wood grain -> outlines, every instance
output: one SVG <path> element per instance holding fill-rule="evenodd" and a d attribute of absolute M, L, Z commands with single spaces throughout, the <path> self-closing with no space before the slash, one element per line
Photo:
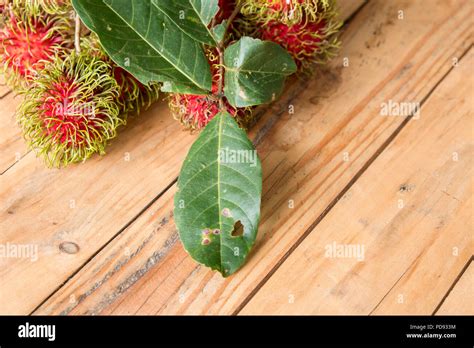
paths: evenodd
<path fill-rule="evenodd" d="M 41 161 L 31 152 L 6 172 L 0 179 L 0 243 L 38 245 L 40 258 L 34 264 L 28 260 L 11 258 L 0 260 L 1 271 L 0 297 L 8 300 L 0 302 L 0 313 L 29 313 L 79 269 L 107 243 L 117 235 L 152 202 L 173 183 L 176 178 L 185 155 L 194 136 L 180 130 L 179 124 L 171 118 L 166 106 L 163 102 L 133 121 L 108 150 L 109 154 L 105 157 L 96 157 L 81 165 L 76 165 L 59 171 L 46 169 Z M 31 291 L 30 284 L 35 284 L 35 292 Z M 71 249 L 78 252 L 67 254 Z M 273 107 L 282 107 L 277 103 Z"/>
<path fill-rule="evenodd" d="M 0 109 L 1 107 L 0 118 L 0 175 L 4 172 L 17 161 L 23 157 L 27 152 L 27 147 L 21 135 L 20 130 L 16 122 L 15 115 L 15 110 L 19 103 L 20 98 L 18 97 L 12 92 L 4 96 L 0 100 Z"/>
<path fill-rule="evenodd" d="M 135 217 L 175 179 L 179 167 L 194 136 L 181 131 L 178 123 L 171 118 L 165 104 L 161 103 L 131 122 L 129 126 L 109 149 L 107 157 L 96 157 L 81 165 L 76 165 L 60 170 L 47 169 L 42 162 L 30 153 L 0 177 L 0 243 L 39 245 L 39 256 L 38 262 L 13 258 L 0 260 L 2 266 L 0 270 L 0 298 L 9 300 L 0 302 L 0 313 L 26 313 L 32 310 L 117 233 Z M 80 250 L 74 254 L 65 253 L 59 248 L 63 243 L 75 243 Z M 35 284 L 35 290 L 31 291 L 30 284 Z"/>
<path fill-rule="evenodd" d="M 266 114 L 250 134 L 257 142 L 265 174 L 262 218 L 259 235 L 255 248 L 246 265 L 235 276 L 225 279 L 194 263 L 184 252 L 177 238 L 172 216 L 172 197 L 175 187 L 169 190 L 38 309 L 36 313 L 97 314 L 214 313 L 235 313 L 258 288 L 260 283 L 279 263 L 338 195 L 403 121 L 402 117 L 384 118 L 378 116 L 381 102 L 389 100 L 422 100 L 452 67 L 452 57 L 461 56 L 470 45 L 469 7 L 460 5 L 458 1 L 431 1 L 429 7 L 425 3 L 405 1 L 390 2 L 374 1 L 365 6 L 354 19 L 343 36 L 343 50 L 328 70 L 319 73 L 295 99 L 287 102 L 295 107 L 295 114 L 274 110 Z M 343 57 L 350 58 L 350 66 L 346 69 L 341 66 Z M 396 15 L 402 8 L 406 18 L 399 22 Z M 122 254 L 127 246 L 131 257 Z M 346 151 L 350 160 L 344 161 Z"/>
<path fill-rule="evenodd" d="M 0 74 L 0 99 L 4 97 L 4 96 L 10 92 L 10 90 L 6 84 L 5 81 L 4 76 Z"/>
<path fill-rule="evenodd" d="M 474 265 L 471 261 L 468 267 L 457 282 L 454 287 L 449 293 L 442 305 L 436 313 L 436 315 L 474 315 Z"/>
<path fill-rule="evenodd" d="M 431 314 L 473 253 L 472 237 L 473 225 L 472 217 L 474 189 L 472 179 L 474 175 L 474 140 L 472 136 L 473 116 L 471 100 L 473 83 L 464 79 L 473 68 L 472 50 L 436 89 L 422 108 L 418 119 L 411 119 L 407 125 L 321 222 L 295 250 L 277 271 L 243 309 L 242 314 L 261 313 L 292 314 L 296 313 L 317 314 Z"/>

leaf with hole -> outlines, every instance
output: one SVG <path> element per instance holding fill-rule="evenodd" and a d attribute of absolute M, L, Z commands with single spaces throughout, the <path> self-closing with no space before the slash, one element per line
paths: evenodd
<path fill-rule="evenodd" d="M 250 38 L 251 37 L 244 37 L 227 48 L 224 53 L 225 73 L 225 95 L 231 105 L 235 107 L 244 107 L 258 105 L 273 101 L 282 91 L 286 77 L 296 72 L 297 68 L 292 58 L 287 51 L 277 44 L 273 42 Z"/>
<path fill-rule="evenodd" d="M 75 9 L 86 26 L 98 35 L 102 45 L 106 51 L 117 64 L 132 74 L 142 83 L 171 81 L 177 84 L 192 85 L 205 90 L 211 90 L 212 81 L 209 64 L 200 43 L 186 33 L 166 14 L 156 5 L 161 1 L 139 0 L 72 0 Z M 190 28 L 202 25 L 185 18 L 183 22 Z"/>
<path fill-rule="evenodd" d="M 259 221 L 262 184 L 261 164 L 253 145 L 243 130 L 239 128 L 236 122 L 230 114 L 223 112 L 214 117 L 201 133 L 191 148 L 184 162 L 178 181 L 178 191 L 175 196 L 175 221 L 183 244 L 188 253 L 197 261 L 227 276 L 235 272 L 244 262 L 255 241 Z"/>

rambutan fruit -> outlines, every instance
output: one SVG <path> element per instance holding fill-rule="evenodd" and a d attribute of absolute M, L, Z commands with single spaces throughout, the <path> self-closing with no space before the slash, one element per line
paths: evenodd
<path fill-rule="evenodd" d="M 219 57 L 215 48 L 207 48 L 206 53 L 211 69 L 213 79 L 211 95 L 200 95 L 173 93 L 168 94 L 168 103 L 173 117 L 181 123 L 185 129 L 193 131 L 199 130 L 203 128 L 211 121 L 213 117 L 221 111 L 219 99 L 217 95 L 218 91 L 218 85 L 220 76 L 219 61 Z M 228 103 L 224 98 L 224 109 L 235 118 L 237 122 L 242 128 L 247 128 L 253 117 L 253 108 L 249 107 L 245 108 L 235 108 Z"/>
<path fill-rule="evenodd" d="M 141 112 L 149 108 L 159 98 L 160 84 L 156 83 L 149 85 L 144 85 L 133 76 L 125 70 L 111 62 L 109 63 L 113 66 L 112 71 L 112 75 L 120 86 L 120 94 L 117 102 L 119 103 L 122 113 L 129 115 L 137 115 Z"/>
<path fill-rule="evenodd" d="M 111 65 L 112 69 L 112 75 L 116 80 L 120 87 L 120 94 L 116 102 L 120 105 L 121 113 L 127 115 L 136 115 L 150 107 L 152 103 L 158 100 L 161 86 L 159 83 L 153 83 L 149 85 L 145 85 L 138 81 L 135 77 L 119 66 L 109 57 L 101 45 L 99 40 L 96 34 L 92 33 L 88 36 L 81 39 L 81 45 L 82 49 Z"/>
<path fill-rule="evenodd" d="M 256 30 L 256 24 L 250 21 L 246 21 L 242 20 L 243 15 L 239 11 L 230 24 L 228 30 L 226 39 L 226 43 L 235 41 L 239 39 L 244 36 L 249 35 Z M 222 23 L 224 20 L 228 20 L 232 15 L 236 9 L 239 4 L 239 0 L 219 0 L 219 10 L 215 18 L 215 23 L 218 24 Z"/>
<path fill-rule="evenodd" d="M 342 24 L 338 19 L 335 0 L 250 0 L 243 2 L 241 11 L 244 15 L 244 21 L 248 23 L 257 23 L 254 32 L 250 35 L 278 43 L 292 55 L 300 70 L 309 72 L 312 63 L 325 63 L 336 54 L 340 44 L 337 35 Z M 261 7 L 256 7 L 257 3 Z"/>
<path fill-rule="evenodd" d="M 288 24 L 292 24 L 301 23 L 307 20 L 313 22 L 317 21 L 320 13 L 330 10 L 334 5 L 334 0 L 239 0 L 241 4 L 241 13 L 249 19 L 249 20 L 265 24 L 271 21 L 276 21 Z"/>
<path fill-rule="evenodd" d="M 221 111 L 219 101 L 211 96 L 171 93 L 168 97 L 169 106 L 174 118 L 180 122 L 184 127 L 185 129 L 193 131 L 201 130 L 203 128 Z M 252 108 L 235 108 L 225 101 L 225 109 L 235 118 L 237 122 L 242 128 L 246 128 L 252 119 Z"/>
<path fill-rule="evenodd" d="M 120 87 L 112 74 L 112 67 L 106 62 L 85 52 L 80 54 L 73 52 L 69 57 L 63 58 L 57 57 L 46 65 L 44 70 L 32 83 L 31 88 L 24 93 L 24 99 L 17 114 L 17 118 L 30 147 L 45 158 L 46 163 L 50 166 L 58 167 L 65 166 L 70 163 L 84 161 L 95 153 L 104 154 L 106 145 L 116 136 L 118 126 L 125 124 L 125 120 L 120 113 L 120 107 L 117 101 L 120 94 Z"/>
<path fill-rule="evenodd" d="M 59 16 L 49 15 L 43 12 L 33 15 L 29 15 L 26 11 L 22 14 L 15 14 L 20 12 L 6 10 L 4 13 L 4 25 L 0 32 L 0 62 L 3 66 L 3 71 L 7 83 L 11 88 L 18 89 L 25 88 L 44 67 L 47 62 L 57 55 L 67 54 L 72 47 L 72 41 L 70 37 L 70 30 L 69 20 L 63 16 Z"/>
<path fill-rule="evenodd" d="M 219 0 L 218 2 L 219 10 L 216 16 L 216 23 L 220 23 L 224 20 L 229 18 L 232 14 L 236 6 L 237 0 Z"/>
<path fill-rule="evenodd" d="M 11 2 L 12 4 L 11 9 L 17 16 L 22 14 L 33 15 L 40 15 L 46 13 L 46 14 L 55 15 L 65 14 L 73 10 L 72 5 L 70 0 L 12 0 Z"/>

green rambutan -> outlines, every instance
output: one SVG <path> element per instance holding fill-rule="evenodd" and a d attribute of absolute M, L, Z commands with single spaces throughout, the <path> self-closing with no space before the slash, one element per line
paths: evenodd
<path fill-rule="evenodd" d="M 73 53 L 65 59 L 57 57 L 46 65 L 42 73 L 32 83 L 31 88 L 24 92 L 24 100 L 19 109 L 17 116 L 18 121 L 29 144 L 38 154 L 42 155 L 49 166 L 60 167 L 75 162 L 82 162 L 95 153 L 104 154 L 106 146 L 110 140 L 116 136 L 118 126 L 125 124 L 125 119 L 120 113 L 120 107 L 116 100 L 120 94 L 120 87 L 112 74 L 112 68 L 110 64 L 85 52 L 80 54 Z"/>
<path fill-rule="evenodd" d="M 0 62 L 3 66 L 3 71 L 7 83 L 11 88 L 18 89 L 25 88 L 44 67 L 47 62 L 57 55 L 66 55 L 72 48 L 73 44 L 70 36 L 71 28 L 71 24 L 68 18 L 61 15 L 50 15 L 45 12 L 40 11 L 33 15 L 15 6 L 20 6 L 19 1 L 15 1 L 17 5 L 13 4 L 4 10 L 2 17 L 4 26 L 0 31 Z"/>

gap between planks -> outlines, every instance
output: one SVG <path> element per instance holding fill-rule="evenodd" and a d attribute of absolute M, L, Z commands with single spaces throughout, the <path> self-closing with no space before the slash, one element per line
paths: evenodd
<path fill-rule="evenodd" d="M 410 163 L 413 163 L 413 159 L 410 161 L 406 159 L 409 158 L 410 153 L 417 153 L 416 147 L 413 149 L 406 144 L 410 144 L 410 139 L 413 139 L 424 125 L 415 124 L 416 121 L 409 123 L 409 129 L 400 134 L 400 139 L 394 141 L 396 143 L 383 153 L 383 159 L 371 167 L 370 172 L 360 180 L 363 182 L 352 189 L 351 196 L 354 196 L 354 199 L 348 198 L 344 203 L 338 205 L 337 209 L 324 222 L 323 226 L 319 230 L 313 230 L 310 240 L 306 240 L 304 245 L 291 255 L 291 259 L 278 271 L 278 275 L 272 278 L 268 286 L 252 300 L 251 309 L 245 308 L 244 314 L 262 311 L 262 308 L 266 314 L 272 308 L 271 305 L 276 303 L 277 299 L 280 299 L 280 305 L 278 307 L 279 313 L 295 313 L 295 309 L 290 305 L 282 303 L 282 291 L 277 291 L 277 286 L 287 290 L 293 286 L 293 290 L 298 291 L 300 300 L 298 307 L 301 311 L 302 306 L 306 305 L 314 313 L 315 310 L 326 308 L 326 301 L 333 304 L 332 311 L 336 308 L 341 309 L 335 306 L 337 299 L 342 300 L 337 294 L 339 292 L 345 296 L 344 303 L 347 305 L 350 299 L 354 300 L 358 293 L 364 293 L 364 288 L 358 287 L 358 285 L 352 285 L 352 281 L 356 284 L 359 282 L 368 290 L 371 283 L 373 287 L 378 288 L 382 298 L 370 313 L 373 313 L 402 277 L 410 270 L 413 264 L 419 261 L 420 255 L 431 253 L 431 243 L 428 244 L 428 247 L 424 243 L 422 249 L 413 248 L 414 252 L 410 254 L 415 258 L 411 263 L 407 263 L 407 269 L 398 267 L 397 274 L 402 273 L 402 276 L 395 281 L 395 284 L 392 286 L 381 278 L 375 287 L 375 281 L 377 278 L 369 277 L 369 271 L 377 275 L 377 270 L 386 269 L 385 264 L 379 267 L 379 269 L 369 266 L 381 261 L 381 258 L 386 256 L 385 253 L 398 253 L 396 248 L 393 249 L 381 248 L 384 252 L 378 259 L 373 254 L 367 258 L 367 263 L 347 262 L 345 272 L 336 276 L 335 280 L 329 277 L 316 275 L 316 270 L 305 272 L 304 269 L 305 266 L 304 256 L 307 256 L 308 258 L 315 255 L 316 251 L 321 249 L 321 245 L 324 246 L 324 243 L 328 243 L 331 237 L 330 236 L 336 234 L 335 238 L 338 242 L 342 237 L 343 243 L 350 239 L 350 244 L 353 240 L 357 240 L 358 233 L 363 234 L 358 242 L 363 242 L 368 236 L 375 238 L 381 234 L 385 236 L 391 235 L 390 241 L 396 241 L 403 238 L 403 226 L 408 230 L 417 229 L 413 228 L 413 222 L 412 225 L 399 226 L 400 234 L 396 233 L 397 229 L 391 222 L 391 211 L 387 216 L 384 213 L 388 209 L 375 210 L 370 207 L 379 205 L 378 203 L 383 196 L 377 195 L 379 192 L 383 192 L 382 187 L 388 186 L 390 192 L 396 181 L 387 183 L 385 179 L 390 178 L 390 173 L 396 172 L 396 169 L 405 164 L 410 168 Z M 451 73 L 446 75 L 442 84 L 440 84 L 430 92 L 430 95 L 425 100 L 423 109 L 426 115 L 428 111 L 428 130 L 425 130 L 425 133 L 418 135 L 426 140 L 426 133 L 431 134 L 433 124 L 437 124 L 440 117 L 448 119 L 448 113 L 457 111 L 456 117 L 452 123 L 461 124 L 460 129 L 466 129 L 469 125 L 469 113 L 473 111 L 469 109 L 469 96 L 467 91 L 469 91 L 469 85 L 473 86 L 468 82 L 462 85 L 460 83 L 463 77 L 472 68 L 472 49 L 463 55 L 460 61 L 460 66 L 452 69 Z M 433 147 L 433 143 L 437 145 L 436 149 L 442 151 L 449 146 L 455 146 L 451 151 L 459 151 L 458 146 L 467 151 L 472 148 L 472 142 L 469 142 L 471 140 L 464 130 L 462 133 L 459 133 L 459 127 L 454 129 L 458 131 L 455 132 L 451 128 L 449 123 L 444 123 L 436 129 L 432 137 L 427 140 L 416 144 L 421 146 L 421 152 L 412 157 L 418 161 L 417 164 L 420 163 L 420 156 L 422 159 L 424 154 L 427 159 L 427 173 L 422 176 L 431 177 L 431 174 L 439 173 L 438 168 L 445 168 L 449 163 L 456 163 L 451 161 L 451 153 L 448 151 L 448 154 L 444 153 L 438 163 L 428 160 L 433 158 L 433 154 L 426 149 Z M 447 207 L 452 198 L 456 200 L 458 215 L 454 215 L 454 213 L 448 213 L 443 210 L 438 212 L 441 209 L 433 207 L 432 209 L 437 212 L 429 215 L 430 210 L 421 216 L 416 215 L 420 221 L 424 220 L 425 215 L 430 222 L 434 218 L 440 214 L 453 214 L 449 220 L 445 218 L 441 222 L 437 222 L 436 229 L 445 226 L 450 226 L 453 231 L 452 221 L 464 221 L 462 212 L 469 211 L 471 206 L 469 203 L 461 204 L 467 196 L 469 198 L 469 185 L 466 185 L 466 176 L 469 179 L 470 173 L 465 173 L 463 166 L 446 167 L 453 171 L 453 177 L 448 174 L 452 172 L 439 169 L 440 181 L 451 183 L 451 180 L 458 184 L 453 184 L 452 189 L 453 191 L 445 201 L 447 202 L 442 207 Z M 439 299 L 442 298 L 447 288 L 453 286 L 452 283 L 455 283 L 454 275 L 458 275 L 459 269 L 465 265 L 464 262 L 466 253 L 470 259 L 472 256 L 471 246 L 469 242 L 463 244 L 453 244 L 460 249 L 459 254 L 451 254 L 451 260 L 458 259 L 458 261 L 450 261 L 455 264 L 447 269 L 452 271 L 453 279 L 448 278 L 449 282 L 448 284 L 440 282 L 445 285 L 439 286 L 439 281 L 436 283 L 428 282 L 434 289 L 435 285 L 438 288 L 437 295 L 429 294 L 430 300 L 427 305 L 420 306 L 425 311 L 431 312 L 439 302 Z M 420 232 L 427 232 L 428 234 L 422 234 L 422 240 L 437 233 L 451 236 L 453 239 L 456 234 L 449 234 L 449 229 L 446 230 L 441 229 L 436 233 L 434 226 L 421 225 L 426 228 L 420 227 Z M 397 177 L 398 182 L 406 182 L 401 180 L 412 180 L 420 187 L 420 182 L 425 182 L 425 179 L 416 180 L 411 178 L 411 169 L 401 170 L 400 177 Z M 459 231 L 457 235 L 465 236 L 464 239 L 469 236 L 469 232 L 472 230 L 468 223 L 464 225 L 455 225 Z M 414 197 L 408 213 L 423 211 L 432 206 L 418 205 Z M 462 162 L 465 167 L 470 168 L 472 162 L 469 159 L 472 151 L 466 153 L 463 150 L 461 157 L 465 160 Z M 351 310 L 356 310 L 359 313 L 362 307 L 364 311 L 371 308 L 358 298 L 359 302 L 356 303 Z M 407 296 L 412 302 L 407 302 L 407 306 L 412 306 L 411 303 L 422 302 L 421 299 L 408 291 Z M 436 270 L 434 272 L 425 272 L 430 274 L 425 277 L 430 281 L 434 276 L 440 277 L 447 273 Z M 372 222 L 365 222 L 365 227 L 355 230 L 358 225 L 357 218 L 363 218 Z M 350 219 L 351 222 L 346 225 L 342 224 L 339 227 L 337 218 Z M 446 135 L 445 139 L 449 139 L 448 143 L 444 139 L 443 142 L 436 143 L 436 140 L 443 139 L 442 136 L 444 130 L 447 132 L 449 129 L 449 136 Z M 349 233 L 343 238 L 344 234 L 338 234 L 338 227 L 344 229 L 347 226 Z M 377 239 L 377 243 L 372 243 L 377 251 L 377 245 L 388 241 L 383 239 Z M 462 95 L 458 100 L 455 93 L 457 86 L 462 86 L 459 93 Z M 375 290 L 371 292 L 367 291 L 368 294 L 364 297 L 374 299 Z M 431 259 L 420 261 L 425 264 L 433 265 L 432 267 L 440 266 L 429 262 Z M 407 239 L 403 245 L 407 246 L 407 243 L 420 241 L 418 239 Z M 396 208 L 394 213 L 396 218 L 403 211 Z M 387 162 L 394 161 L 396 166 L 388 168 Z M 444 192 L 441 188 L 438 193 L 439 197 L 445 198 Z M 450 196 L 456 194 L 456 192 L 462 196 L 457 199 Z M 412 272 L 413 277 L 419 276 L 419 273 L 424 271 Z M 386 310 L 381 312 L 394 314 L 396 311 Z M 430 181 L 430 187 L 434 186 L 433 191 L 438 186 Z M 294 274 L 300 275 L 301 281 L 298 282 Z M 383 214 L 383 217 L 379 219 L 374 213 Z M 381 168 L 387 168 L 388 173 L 382 173 Z M 352 207 L 359 206 L 362 212 L 358 215 L 358 209 Z M 388 266 L 395 260 L 389 257 Z M 382 285 L 384 289 L 388 288 L 388 292 L 382 293 Z M 455 179 L 464 176 L 462 181 L 457 181 Z M 330 287 L 326 278 L 330 278 L 329 284 L 335 284 Z M 448 157 L 446 166 L 443 158 Z M 405 147 L 407 149 L 404 153 L 400 149 Z M 437 245 L 445 245 L 441 240 Z M 419 172 L 418 166 L 412 169 Z M 313 294 L 306 296 L 303 293 L 305 292 Z M 331 289 L 330 293 L 325 293 L 325 290 Z M 458 108 L 453 110 L 453 105 L 457 105 Z M 447 105 L 440 109 L 438 105 Z M 331 265 L 336 265 L 328 261 L 324 264 L 331 263 Z M 418 284 L 423 281 L 411 282 Z M 420 194 L 418 192 L 416 195 L 420 199 Z M 364 203 L 368 201 L 367 209 Z M 403 253 L 403 249 L 400 249 L 398 252 Z M 407 208 L 410 201 L 408 197 Z M 438 259 L 440 257 L 433 251 Z M 453 71 L 455 69 L 462 69 L 458 71 Z M 402 218 L 398 221 L 406 221 Z M 427 196 L 424 200 L 429 201 Z M 376 186 L 371 187 L 371 183 Z M 410 257 L 408 252 L 406 257 Z M 318 265 L 322 267 L 322 262 Z M 399 291 L 397 294 L 404 293 Z M 380 173 L 380 176 L 377 176 L 377 173 Z M 304 284 L 306 288 L 300 285 Z M 439 262 L 443 263 L 444 259 Z M 404 157 L 407 163 L 404 162 Z M 426 195 L 431 192 L 426 192 Z M 435 250 L 440 250 L 433 247 Z M 420 167 L 423 168 L 422 163 Z M 315 248 L 313 251 L 312 246 Z M 425 191 L 419 191 L 425 193 Z"/>
<path fill-rule="evenodd" d="M 439 311 L 445 303 L 447 299 L 452 293 L 453 289 L 457 286 L 458 286 L 460 281 L 465 274 L 469 267 L 472 267 L 474 259 L 474 254 L 466 263 L 465 265 L 459 274 L 456 278 L 451 286 L 443 297 L 440 302 L 436 307 L 432 314 L 433 315 L 437 315 Z M 471 282 L 471 289 L 474 285 Z M 470 313 L 471 315 L 474 313 Z"/>
<path fill-rule="evenodd" d="M 407 68 L 408 73 L 410 70 L 410 68 Z M 390 78 L 395 78 L 395 76 L 393 76 Z M 438 81 L 438 78 L 436 78 L 436 81 Z M 420 61 L 418 60 L 420 59 L 416 60 L 414 61 Z M 413 68 L 414 70 L 415 68 L 416 67 Z M 426 56 L 425 59 L 426 61 Z M 423 40 L 422 42 L 424 42 Z M 420 64 L 419 62 L 418 64 Z M 395 71 L 397 71 L 396 69 Z M 393 74 L 395 75 L 395 73 Z M 415 52 L 416 52 L 416 51 L 415 50 Z M 425 51 L 425 53 L 426 53 L 426 52 Z M 439 69 L 439 68 L 438 67 L 438 69 Z M 403 68 L 403 70 L 404 70 L 404 69 Z M 415 70 L 415 71 L 416 71 L 417 70 Z M 435 75 L 436 77 L 436 74 Z M 443 75 L 442 74 L 442 76 L 443 76 Z M 250 267 L 250 266 L 249 265 L 249 267 Z"/>
<path fill-rule="evenodd" d="M 349 23 L 356 14 L 366 5 L 368 0 L 358 1 L 360 0 L 345 0 L 340 8 L 340 14 L 341 18 L 344 18 L 345 24 Z M 4 174 L 13 167 L 32 151 L 28 149 L 26 152 L 22 153 L 19 159 L 14 161 L 9 165 L 3 168 L 5 169 L 0 168 L 0 175 Z M 12 93 L 4 83 L 2 78 L 0 82 L 0 100 Z M 256 144 L 264 135 L 266 129 L 272 127 L 270 122 L 268 126 L 261 130 L 264 131 L 256 137 L 255 142 Z M 18 137 L 18 141 L 23 141 L 19 129 L 15 129 L 15 133 Z M 261 108 L 260 112 L 256 115 L 257 119 L 260 113 L 260 116 L 267 108 Z"/>
<path fill-rule="evenodd" d="M 287 92 L 288 96 L 277 102 L 268 106 L 263 106 L 257 110 L 257 120 L 261 117 L 266 119 L 260 121 L 265 123 L 259 127 L 258 132 L 254 137 L 253 142 L 256 145 L 262 141 L 262 140 L 275 123 L 277 119 L 285 110 L 287 104 L 291 104 L 293 101 L 304 88 L 304 85 L 310 81 L 304 79 L 294 79 L 290 82 L 291 86 L 287 86 L 293 89 Z M 38 310 L 71 279 L 78 273 L 93 259 L 112 242 L 125 230 L 131 225 L 144 213 L 174 185 L 177 183 L 177 177 L 170 182 L 168 186 L 164 189 L 156 196 L 137 214 L 104 244 L 95 252 L 47 297 L 30 312 L 30 316 Z M 369 1 L 345 1 L 341 9 L 341 18 L 344 18 L 344 30 L 352 20 L 364 7 Z M 271 117 L 268 117 L 271 112 L 269 112 L 270 109 L 275 110 L 276 105 L 280 110 Z M 15 161 L 5 172 L 19 162 Z M 297 82 L 301 82 L 298 86 Z"/>
<path fill-rule="evenodd" d="M 262 281 L 256 286 L 254 290 L 241 304 L 232 314 L 236 315 L 240 312 L 281 266 L 290 255 L 306 238 L 328 214 L 334 207 L 337 203 L 349 190 L 367 170 L 370 166 L 396 138 L 414 116 L 413 113 L 406 118 L 369 159 L 342 190 L 330 203 L 322 213 L 306 230 L 301 236 L 284 255 L 277 264 L 273 267 Z M 427 102 L 430 97 L 438 87 L 455 68 L 453 67 L 448 70 L 421 101 L 419 106 L 422 107 Z M 460 62 L 470 50 L 472 46 L 464 52 L 459 59 Z M 385 295 L 370 313 L 371 315 L 385 298 Z M 399 280 L 400 280 L 410 267 L 400 276 Z M 387 291 L 387 295 L 393 287 L 395 287 L 396 283 Z"/>
<path fill-rule="evenodd" d="M 122 228 L 108 241 L 95 252 L 47 297 L 32 310 L 30 314 L 35 312 L 72 278 L 86 265 L 115 239 L 129 226 L 152 205 L 172 186 L 177 182 L 177 177 L 171 181 L 172 182 L 151 201 L 131 220 Z M 366 1 L 344 1 L 341 10 L 341 17 L 345 18 L 345 28 L 348 24 L 367 3 Z M 304 89 L 304 86 L 294 86 L 300 80 L 293 80 L 291 83 L 293 88 L 293 92 L 290 91 L 289 95 L 286 99 L 276 103 L 272 106 L 262 108 L 259 113 L 265 112 L 269 109 L 275 110 L 276 105 L 280 109 L 276 114 L 277 117 L 283 113 L 288 103 L 292 103 L 293 99 Z M 271 128 L 275 122 L 270 122 L 276 117 L 268 117 L 268 111 L 265 116 L 264 125 L 260 125 L 258 133 L 254 140 L 255 143 L 259 143 L 264 138 L 266 134 Z M 303 83 L 307 83 L 309 81 L 303 81 Z"/>

